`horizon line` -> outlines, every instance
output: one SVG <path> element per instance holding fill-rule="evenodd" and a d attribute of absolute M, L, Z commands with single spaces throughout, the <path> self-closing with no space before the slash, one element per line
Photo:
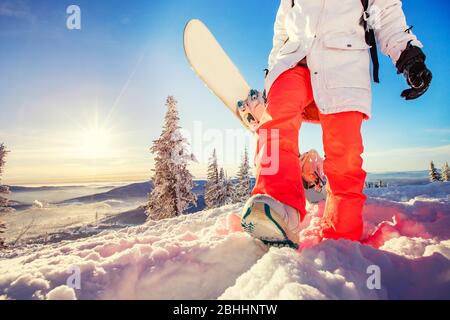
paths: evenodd
<path fill-rule="evenodd" d="M 73 179 L 75 180 L 59 181 L 58 180 L 43 182 L 30 182 L 6 183 L 7 186 L 12 187 L 42 187 L 63 186 L 70 187 L 85 186 L 94 185 L 117 184 L 124 184 L 141 183 L 151 181 L 151 178 L 142 178 L 122 177 L 124 178 L 116 177 L 119 179 L 114 179 L 114 177 L 104 177 L 102 178 L 81 180 Z M 429 170 L 425 169 L 426 170 L 417 170 L 395 171 L 379 171 L 367 172 L 368 175 L 381 174 L 406 173 L 411 173 L 426 172 Z M 193 179 L 195 181 L 202 181 L 206 180 L 206 176 L 194 176 Z M 251 176 L 254 178 L 254 175 Z"/>

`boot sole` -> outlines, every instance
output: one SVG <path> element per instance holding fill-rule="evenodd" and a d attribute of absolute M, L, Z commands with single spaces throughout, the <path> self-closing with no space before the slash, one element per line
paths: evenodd
<path fill-rule="evenodd" d="M 270 247 L 288 247 L 293 249 L 297 249 L 299 248 L 298 244 L 294 241 L 295 237 L 285 230 L 288 230 L 284 222 L 275 215 L 272 215 L 269 205 L 262 203 L 255 203 L 246 213 L 242 219 L 241 224 L 245 231 L 253 237 L 262 241 L 266 245 Z"/>

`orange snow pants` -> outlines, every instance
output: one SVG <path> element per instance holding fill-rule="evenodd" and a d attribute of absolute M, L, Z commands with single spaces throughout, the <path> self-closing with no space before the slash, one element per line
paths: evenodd
<path fill-rule="evenodd" d="M 305 108 L 314 102 L 309 68 L 298 66 L 283 73 L 274 83 L 268 95 L 266 111 L 261 120 L 261 124 L 257 131 L 258 135 L 256 162 L 257 176 L 256 184 L 252 195 L 267 194 L 281 202 L 298 209 L 303 219 L 306 214 L 306 202 L 299 156 L 299 131 L 304 118 Z M 359 112 L 343 112 L 329 115 L 319 114 L 320 121 L 323 132 L 323 142 L 325 154 L 324 171 L 328 181 L 327 189 L 328 195 L 324 215 L 325 226 L 323 232 L 324 238 L 335 239 L 361 240 L 363 228 L 362 210 L 366 199 L 363 193 L 366 173 L 362 168 L 363 162 L 361 155 L 364 150 L 361 133 L 361 128 L 365 115 Z M 270 168 L 275 166 L 277 170 Z"/>

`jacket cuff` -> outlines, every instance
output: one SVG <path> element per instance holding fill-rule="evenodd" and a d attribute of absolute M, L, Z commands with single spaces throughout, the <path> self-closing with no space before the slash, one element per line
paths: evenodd
<path fill-rule="evenodd" d="M 409 42 L 406 48 L 401 54 L 397 62 L 396 66 L 399 74 L 403 73 L 405 69 L 405 68 L 411 61 L 415 60 L 423 62 L 425 62 L 426 58 L 426 56 L 423 52 L 421 48 L 413 45 L 412 42 Z"/>
<path fill-rule="evenodd" d="M 423 45 L 419 40 L 415 39 L 411 39 L 408 41 L 399 41 L 397 45 L 389 50 L 388 54 L 392 61 L 394 65 L 398 65 L 397 64 L 400 59 L 401 54 L 404 52 L 407 45 L 409 43 L 413 46 L 420 48 L 423 48 Z"/>

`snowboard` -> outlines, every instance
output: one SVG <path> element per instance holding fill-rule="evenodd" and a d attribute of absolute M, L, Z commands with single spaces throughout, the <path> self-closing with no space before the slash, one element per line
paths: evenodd
<path fill-rule="evenodd" d="M 203 22 L 197 19 L 193 19 L 187 23 L 184 32 L 184 48 L 187 59 L 193 70 L 211 92 L 219 98 L 224 104 L 241 123 L 247 129 L 249 128 L 243 123 L 238 110 L 238 102 L 246 99 L 251 89 L 250 87 L 238 69 L 219 43 Z"/>
<path fill-rule="evenodd" d="M 246 100 L 251 89 L 244 77 L 206 25 L 201 21 L 197 19 L 193 19 L 188 22 L 184 31 L 184 49 L 186 57 L 192 69 L 203 82 L 210 91 L 220 99 L 227 108 L 240 122 L 246 129 L 250 130 L 248 126 L 242 121 L 238 108 L 238 102 Z M 326 192 L 324 187 L 322 192 L 318 192 L 313 189 L 305 189 L 306 197 L 310 203 L 318 203 L 326 198 Z"/>

